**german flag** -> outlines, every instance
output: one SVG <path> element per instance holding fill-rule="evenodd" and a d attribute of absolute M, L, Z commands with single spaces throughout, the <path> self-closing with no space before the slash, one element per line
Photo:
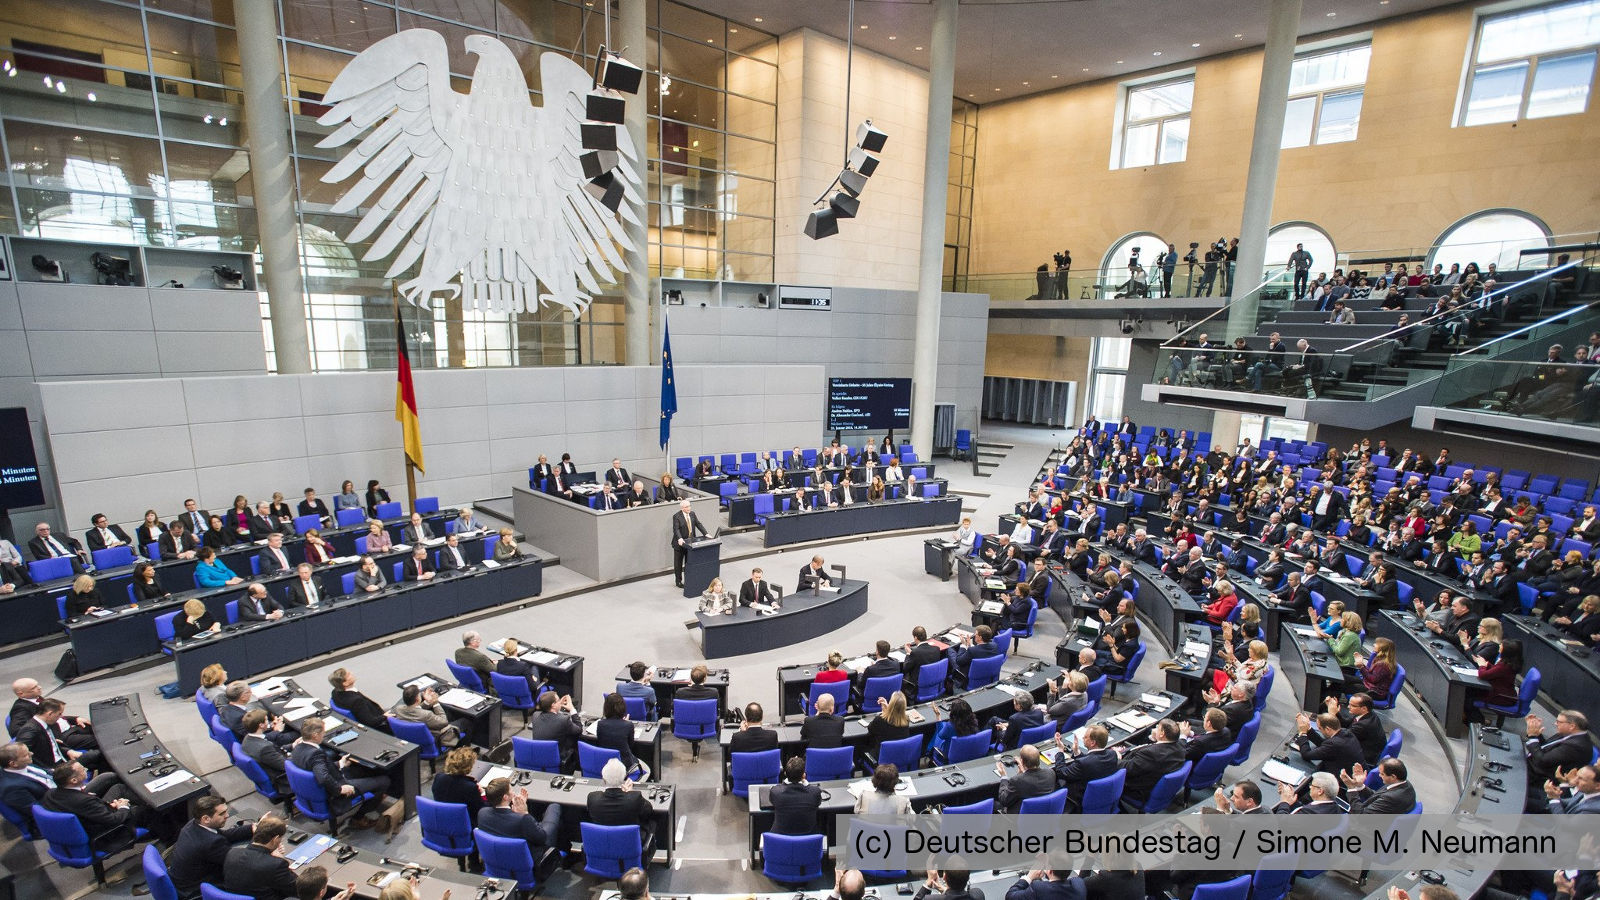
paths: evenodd
<path fill-rule="evenodd" d="M 405 327 L 398 307 L 396 313 L 397 337 L 397 387 L 395 417 L 402 424 L 404 448 L 407 459 L 419 472 L 424 471 L 422 442 Z"/>

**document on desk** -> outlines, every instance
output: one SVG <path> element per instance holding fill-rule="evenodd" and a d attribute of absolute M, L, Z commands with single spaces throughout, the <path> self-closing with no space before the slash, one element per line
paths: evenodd
<path fill-rule="evenodd" d="M 392 545 L 391 549 L 396 552 L 408 552 L 412 549 L 410 545 L 402 543 L 397 543 Z"/>
<path fill-rule="evenodd" d="M 1451 670 L 1459 675 L 1471 677 L 1478 677 L 1478 669 L 1472 666 L 1450 665 Z"/>
<path fill-rule="evenodd" d="M 674 671 L 670 680 L 675 682 L 684 681 L 688 681 L 690 678 L 690 669 L 685 668 L 681 668 Z"/>
<path fill-rule="evenodd" d="M 1006 607 L 998 601 L 987 600 L 980 603 L 979 608 L 981 612 L 988 614 L 1000 614 Z"/>
<path fill-rule="evenodd" d="M 903 650 L 898 649 L 890 651 L 890 657 L 898 662 L 904 662 L 906 658 L 906 652 Z"/>
<path fill-rule="evenodd" d="M 347 564 L 357 562 L 359 561 L 361 557 L 353 555 L 349 556 L 342 556 L 331 559 L 330 562 L 336 564 Z"/>
<path fill-rule="evenodd" d="M 149 782 L 145 786 L 148 792 L 154 794 L 187 782 L 194 777 L 190 772 L 184 769 L 178 770 Z"/>
<path fill-rule="evenodd" d="M 875 789 L 870 779 L 863 779 L 858 781 L 851 783 L 847 789 L 852 796 L 859 798 Z M 910 782 L 906 776 L 902 776 L 896 785 L 896 794 L 903 796 L 916 796 L 917 792 L 914 784 Z"/>
<path fill-rule="evenodd" d="M 994 590 L 1005 590 L 1005 583 L 1002 579 L 996 578 L 986 578 L 983 584 L 983 589 Z"/>
<path fill-rule="evenodd" d="M 1273 781 L 1283 784 L 1287 784 L 1296 789 L 1310 777 L 1301 770 L 1279 760 L 1269 758 L 1263 765 L 1262 774 Z"/>
<path fill-rule="evenodd" d="M 289 861 L 291 868 L 297 868 L 313 861 L 336 843 L 337 839 L 329 835 L 313 835 L 298 846 L 294 847 L 285 854 L 285 858 Z"/>
<path fill-rule="evenodd" d="M 1162 709 L 1166 709 L 1170 707 L 1171 703 L 1171 698 L 1161 694 L 1142 693 L 1140 696 L 1140 701 L 1146 704 Z"/>
<path fill-rule="evenodd" d="M 1030 695 L 1029 691 L 1017 685 L 1007 684 L 1001 683 L 994 686 L 1010 694 L 1014 697 L 1020 697 L 1026 695 Z"/>
<path fill-rule="evenodd" d="M 480 787 L 486 788 L 489 783 L 497 778 L 511 778 L 514 773 L 512 769 L 506 766 L 495 765 L 490 767 L 478 781 Z"/>
<path fill-rule="evenodd" d="M 840 591 L 840 587 L 835 585 L 828 585 L 819 585 L 818 588 L 821 592 L 825 592 L 836 593 Z"/>
<path fill-rule="evenodd" d="M 538 651 L 534 651 L 524 654 L 522 658 L 536 665 L 545 666 L 553 665 L 560 659 L 560 655 L 547 651 L 542 650 Z"/>
<path fill-rule="evenodd" d="M 448 706 L 465 709 L 473 708 L 482 700 L 481 696 L 474 692 L 460 688 L 450 688 L 439 697 L 440 704 Z"/>
<path fill-rule="evenodd" d="M 1181 655 L 1199 658 L 1202 657 L 1210 657 L 1211 645 L 1198 641 L 1186 641 L 1182 647 Z"/>
<path fill-rule="evenodd" d="M 1109 721 L 1126 731 L 1137 731 L 1150 725 L 1156 721 L 1153 717 L 1140 710 L 1128 710 L 1110 718 Z"/>
<path fill-rule="evenodd" d="M 285 678 L 280 677 L 273 677 L 252 686 L 252 692 L 257 699 L 269 697 L 283 692 L 286 688 Z"/>
<path fill-rule="evenodd" d="M 432 686 L 437 682 L 429 675 L 424 675 L 405 683 L 402 687 L 410 687 L 414 686 L 420 689 L 425 689 Z"/>
<path fill-rule="evenodd" d="M 482 564 L 487 568 L 499 568 L 502 564 L 492 559 L 485 559 Z"/>

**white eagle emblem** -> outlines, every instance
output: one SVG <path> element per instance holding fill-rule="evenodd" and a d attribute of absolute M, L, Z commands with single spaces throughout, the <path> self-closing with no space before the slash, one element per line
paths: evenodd
<path fill-rule="evenodd" d="M 462 296 L 467 307 L 498 311 L 532 311 L 539 302 L 559 304 L 579 315 L 603 283 L 614 283 L 624 268 L 621 251 L 633 250 L 625 225 L 589 192 L 579 163 L 586 96 L 593 82 L 583 68 L 557 53 L 546 52 L 539 58 L 543 106 L 533 107 L 519 62 L 502 42 L 480 34 L 467 37 L 464 47 L 478 59 L 468 95 L 451 88 L 446 40 L 436 32 L 413 28 L 385 38 L 356 56 L 333 82 L 323 101 L 332 105 L 318 123 L 339 127 L 317 145 L 329 149 L 360 139 L 321 180 L 332 185 L 361 174 L 331 209 L 336 215 L 367 207 L 347 240 L 358 243 L 383 230 L 362 257 L 367 262 L 395 256 L 385 276 L 392 279 L 421 259 L 419 274 L 398 287 L 404 297 L 420 304 L 439 291 Z M 640 187 L 632 166 L 616 167 L 624 192 L 621 219 L 637 227 Z M 634 160 L 636 151 L 624 128 L 617 126 L 618 149 L 624 160 Z"/>

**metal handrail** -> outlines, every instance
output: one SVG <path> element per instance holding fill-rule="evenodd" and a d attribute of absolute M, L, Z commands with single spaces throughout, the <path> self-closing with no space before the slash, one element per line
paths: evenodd
<path fill-rule="evenodd" d="M 1530 324 L 1510 333 L 1496 338 L 1479 346 L 1463 352 L 1463 354 L 1485 351 L 1496 344 L 1525 334 L 1537 328 L 1555 323 L 1562 319 L 1593 310 L 1600 306 L 1600 301 L 1575 307 L 1555 313 L 1537 322 Z"/>
<path fill-rule="evenodd" d="M 1228 311 L 1233 304 L 1260 292 L 1289 270 L 1286 266 L 1281 268 L 1270 270 L 1262 282 L 1243 294 L 1229 298 L 1228 302 L 1210 314 L 1193 323 L 1187 328 L 1171 337 L 1160 346 L 1164 349 L 1176 348 L 1176 342 L 1187 337 L 1191 333 L 1212 319 Z"/>
<path fill-rule="evenodd" d="M 1506 300 L 1513 291 L 1540 280 L 1550 278 L 1560 272 L 1581 266 L 1581 261 L 1573 261 L 1559 267 L 1538 273 L 1526 279 L 1488 293 L 1470 302 L 1480 308 L 1486 310 Z M 1377 336 L 1371 337 L 1335 351 L 1341 353 L 1350 352 L 1384 340 L 1395 340 L 1402 331 L 1408 332 L 1425 325 L 1463 314 L 1463 307 L 1432 315 L 1402 328 L 1396 328 Z"/>

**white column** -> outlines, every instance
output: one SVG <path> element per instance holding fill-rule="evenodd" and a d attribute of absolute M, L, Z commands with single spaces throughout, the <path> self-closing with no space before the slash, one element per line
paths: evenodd
<path fill-rule="evenodd" d="M 1290 77 L 1302 7 L 1302 0 L 1271 0 L 1250 158 L 1246 181 L 1234 294 L 1238 298 L 1258 284 L 1265 263 L 1282 264 L 1283 260 L 1265 261 L 1265 244 L 1270 227 Z M 1236 299 L 1228 315 L 1226 337 L 1230 342 L 1234 337 L 1254 333 L 1258 296 Z"/>
<path fill-rule="evenodd" d="M 658 79 L 646 74 L 639 95 L 628 98 L 624 125 L 638 153 L 633 165 L 641 188 L 638 204 L 634 208 L 640 224 L 626 226 L 635 250 L 624 254 L 624 329 L 627 365 L 649 365 L 657 363 L 651 335 L 651 306 L 647 235 L 649 183 L 648 179 L 647 110 L 649 93 L 658 90 Z M 645 68 L 648 56 L 645 0 L 620 0 L 618 47 L 632 63 Z"/>
<path fill-rule="evenodd" d="M 267 298 L 278 374 L 303 374 L 311 372 L 303 279 L 298 252 L 295 188 L 290 147 L 290 123 L 285 103 L 275 4 L 261 0 L 233 0 L 243 91 L 243 107 Z"/>
<path fill-rule="evenodd" d="M 942 276 L 953 95 L 953 79 L 956 42 L 958 0 L 933 0 L 934 16 L 930 46 L 930 69 L 919 269 L 913 367 L 912 442 L 922 459 L 932 456 L 934 404 L 936 390 L 942 304 Z"/>

